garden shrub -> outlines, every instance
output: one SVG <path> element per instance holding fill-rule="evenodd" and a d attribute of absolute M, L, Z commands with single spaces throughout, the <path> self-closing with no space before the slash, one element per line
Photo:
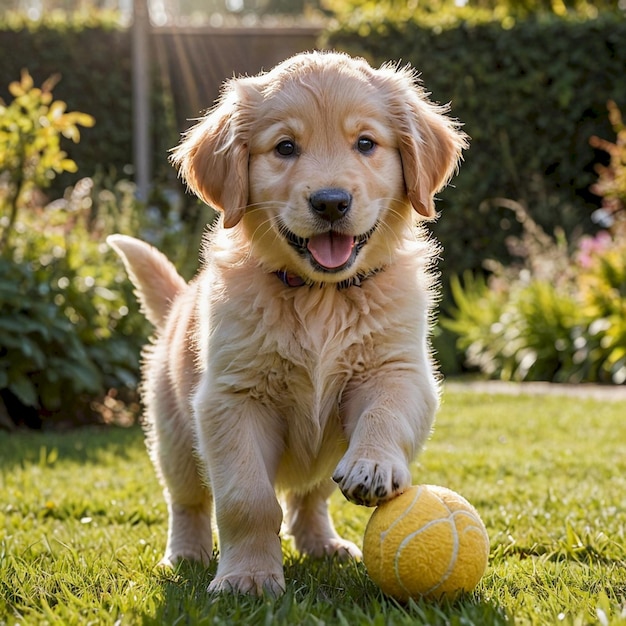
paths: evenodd
<path fill-rule="evenodd" d="M 0 98 L 0 204 L 8 208 L 8 214 L 0 235 L 0 255 L 9 248 L 9 240 L 20 206 L 28 205 L 32 199 L 32 195 L 49 187 L 56 176 L 65 172 L 77 172 L 76 164 L 60 146 L 62 136 L 79 143 L 80 133 L 78 126 L 92 127 L 95 119 L 84 113 L 66 111 L 66 103 L 59 100 L 53 101 L 52 89 L 58 80 L 54 77 L 47 79 L 41 88 L 34 87 L 33 79 L 27 71 L 23 71 L 21 80 L 10 83 L 9 90 L 14 99 L 6 106 Z"/>
<path fill-rule="evenodd" d="M 626 130 L 615 106 L 611 104 L 611 118 L 618 136 L 615 143 L 593 139 L 593 143 L 608 150 L 611 156 L 609 166 L 598 166 L 599 177 L 596 190 L 606 195 L 603 202 L 602 219 L 606 228 L 593 235 L 584 235 L 569 245 L 563 233 L 557 230 L 551 238 L 534 222 L 521 204 L 511 205 L 524 230 L 522 236 L 509 239 L 509 247 L 523 262 L 509 267 L 493 261 L 487 265 L 492 272 L 488 280 L 467 271 L 463 281 L 452 279 L 452 291 L 456 308 L 441 324 L 458 335 L 458 345 L 464 352 L 469 365 L 489 376 L 509 380 L 544 380 L 560 382 L 597 382 L 621 384 L 626 382 L 626 196 Z"/>
<path fill-rule="evenodd" d="M 52 97 L 53 80 L 47 80 L 41 88 L 35 87 L 29 73 L 23 73 L 21 81 L 9 85 L 14 99 L 8 105 L 0 101 L 0 302 L 0 397 L 16 422 L 22 421 L 30 408 L 41 417 L 76 421 L 90 419 L 90 404 L 96 398 L 102 398 L 111 387 L 135 387 L 139 346 L 147 334 L 146 324 L 139 315 L 127 315 L 127 302 L 132 300 L 127 283 L 119 281 L 120 288 L 115 291 L 110 287 L 121 272 L 117 264 L 102 262 L 108 251 L 102 240 L 113 218 L 121 228 L 133 218 L 132 207 L 116 202 L 117 214 L 104 210 L 107 198 L 105 190 L 95 190 L 92 179 L 83 179 L 56 202 L 46 205 L 43 192 L 57 175 L 65 171 L 76 171 L 76 164 L 61 147 L 61 135 L 79 142 L 78 125 L 91 126 L 94 120 L 87 114 L 66 110 L 66 104 Z"/>
<path fill-rule="evenodd" d="M 148 336 L 149 328 L 136 309 L 135 300 L 124 274 L 104 242 L 105 233 L 123 226 L 124 219 L 110 213 L 99 214 L 107 203 L 98 201 L 99 194 L 106 201 L 107 190 L 94 190 L 92 179 L 82 179 L 64 198 L 44 207 L 31 207 L 14 225 L 19 236 L 9 255 L 0 257 L 0 299 L 3 304 L 0 316 L 0 395 L 16 407 L 12 417 L 19 424 L 23 407 L 30 407 L 36 411 L 40 420 L 75 424 L 96 419 L 92 404 L 96 401 L 102 402 L 110 389 L 131 390 L 136 387 L 140 348 Z M 129 200 L 134 202 L 132 185 Z"/>
<path fill-rule="evenodd" d="M 128 180 L 116 180 L 101 173 L 95 177 L 83 177 L 51 203 L 44 194 L 60 172 L 79 170 L 65 150 L 68 138 L 80 141 L 79 125 L 91 125 L 94 119 L 83 113 L 66 110 L 66 102 L 52 98 L 53 80 L 45 80 L 41 89 L 35 86 L 28 72 L 23 74 L 22 80 L 9 86 L 14 98 L 9 104 L 0 103 L 0 314 L 0 426 L 8 425 L 7 411 L 14 422 L 35 426 L 61 422 L 75 425 L 87 421 L 132 419 L 136 414 L 135 400 L 140 352 L 152 330 L 139 309 L 122 263 L 104 241 L 111 232 L 135 234 L 165 250 L 186 276 L 193 274 L 197 264 L 197 251 L 203 227 L 212 215 L 169 199 L 170 189 L 153 195 L 159 202 L 146 207 L 137 201 L 135 185 Z M 181 236 L 189 245 L 180 246 Z M 186 222 L 180 218 L 185 209 Z"/>

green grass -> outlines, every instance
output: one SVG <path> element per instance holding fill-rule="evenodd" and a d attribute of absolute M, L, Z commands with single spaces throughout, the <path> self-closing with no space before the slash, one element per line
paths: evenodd
<path fill-rule="evenodd" d="M 138 429 L 85 429 L 64 433 L 0 433 L 0 624 L 110 625 L 217 624 L 481 624 L 626 624 L 626 416 L 623 404 L 564 398 L 491 396 L 460 392 L 446 394 L 433 437 L 414 468 L 415 481 L 445 485 L 465 495 L 481 513 L 491 538 L 490 567 L 475 592 L 452 604 L 431 604 L 421 601 L 404 607 L 384 597 L 367 577 L 363 564 L 301 560 L 285 541 L 287 593 L 277 601 L 236 597 L 211 598 L 204 592 L 215 570 L 184 563 L 176 572 L 160 572 L 155 566 L 165 545 L 166 511 Z M 337 494 L 332 503 L 338 530 L 359 544 L 370 511 L 347 503 Z"/>

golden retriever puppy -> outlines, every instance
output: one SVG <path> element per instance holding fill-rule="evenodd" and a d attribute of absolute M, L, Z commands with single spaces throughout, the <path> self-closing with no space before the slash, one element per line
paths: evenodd
<path fill-rule="evenodd" d="M 207 236 L 200 273 L 187 285 L 161 253 L 134 238 L 117 235 L 108 239 L 124 261 L 145 313 L 157 328 L 154 344 L 146 351 L 143 389 L 148 448 L 163 486 L 169 512 L 169 528 L 164 565 L 186 558 L 207 561 L 213 550 L 211 519 L 214 505 L 220 552 L 218 570 L 208 590 L 279 595 L 285 588 L 280 538 L 283 510 L 275 493 L 284 493 L 286 527 L 299 550 L 309 555 L 361 556 L 358 547 L 337 535 L 326 507 L 335 482 L 349 501 L 372 507 L 400 493 L 412 483 L 409 465 L 430 432 L 438 402 L 438 381 L 430 355 L 428 335 L 433 297 L 432 261 L 436 248 L 417 223 L 435 216 L 433 198 L 456 169 L 466 139 L 443 109 L 429 102 L 411 70 L 387 66 L 373 70 L 364 60 L 337 53 L 304 53 L 287 60 L 266 74 L 229 80 L 216 107 L 185 135 L 172 157 L 186 183 L 199 197 L 222 212 L 222 222 Z"/>

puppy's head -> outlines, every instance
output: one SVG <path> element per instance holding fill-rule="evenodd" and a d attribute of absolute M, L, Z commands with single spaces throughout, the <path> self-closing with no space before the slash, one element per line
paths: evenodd
<path fill-rule="evenodd" d="M 411 70 L 385 66 L 375 71 L 363 60 L 336 53 L 303 53 L 284 62 L 265 75 L 230 80 L 216 108 L 188 133 L 173 154 L 173 161 L 192 190 L 208 203 L 224 212 L 224 226 L 242 228 L 251 243 L 253 254 L 269 271 L 286 270 L 313 282 L 339 282 L 360 273 L 364 274 L 389 263 L 404 231 L 412 225 L 412 215 L 427 219 L 435 217 L 434 196 L 447 182 L 457 166 L 466 141 L 456 122 L 447 117 L 444 109 L 429 102 Z"/>

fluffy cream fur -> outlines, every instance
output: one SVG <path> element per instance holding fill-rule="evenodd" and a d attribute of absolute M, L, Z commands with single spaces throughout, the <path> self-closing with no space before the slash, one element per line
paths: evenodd
<path fill-rule="evenodd" d="M 161 479 L 169 509 L 169 532 L 164 564 L 187 558 L 207 561 L 212 555 L 211 508 L 215 507 L 221 558 L 211 590 L 278 594 L 285 590 L 279 534 L 284 515 L 275 490 L 285 492 L 287 527 L 300 551 L 312 555 L 360 556 L 358 547 L 336 535 L 325 504 L 336 482 L 349 501 L 372 506 L 401 492 L 412 483 L 409 464 L 429 434 L 438 402 L 438 380 L 429 355 L 428 332 L 433 298 L 431 265 L 436 248 L 415 222 L 434 216 L 433 196 L 447 181 L 457 165 L 466 138 L 445 112 L 428 101 L 411 71 L 389 67 L 373 70 L 365 61 L 334 53 L 305 53 L 288 60 L 265 75 L 230 80 L 217 107 L 186 135 L 172 158 L 195 193 L 223 212 L 223 223 L 207 236 L 202 270 L 187 286 L 160 252 L 133 238 L 117 235 L 108 239 L 124 260 L 145 312 L 158 329 L 154 345 L 145 353 L 144 390 L 149 453 Z M 352 242 L 350 259 L 338 267 L 328 267 L 310 250 L 313 237 Z M 331 218 L 312 209 L 311 196 L 320 189 L 344 190 L 352 200 L 344 215 Z M 277 270 L 299 276 L 306 285 L 291 288 L 276 276 Z"/>

